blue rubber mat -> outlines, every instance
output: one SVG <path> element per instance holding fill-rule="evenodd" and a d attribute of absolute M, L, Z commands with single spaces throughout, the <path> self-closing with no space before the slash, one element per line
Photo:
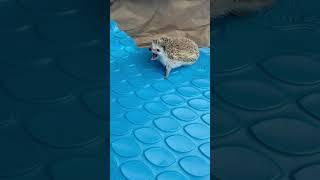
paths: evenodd
<path fill-rule="evenodd" d="M 9 0 L 0 2 L 0 138 L 0 180 L 104 180 L 108 179 L 107 166 L 108 150 L 106 146 L 107 132 L 106 114 L 107 108 L 107 89 L 106 85 L 107 79 L 107 59 L 105 47 L 107 33 L 105 29 L 106 22 L 103 21 L 106 6 L 103 1 L 97 1 L 49 0 L 45 2 L 40 0 Z"/>
<path fill-rule="evenodd" d="M 140 180 L 149 179 L 170 180 L 197 179 L 201 180 L 210 178 L 210 80 L 210 52 L 208 48 L 201 49 L 200 58 L 197 63 L 189 67 L 184 67 L 173 71 L 168 80 L 164 79 L 163 67 L 156 61 L 150 61 L 151 53 L 145 48 L 137 48 L 131 38 L 118 29 L 115 22 L 111 21 L 110 43 L 111 103 L 111 120 L 110 124 L 111 138 L 111 180 L 121 179 Z"/>
<path fill-rule="evenodd" d="M 214 52 L 213 59 L 214 89 L 213 87 L 214 101 L 213 117 L 215 124 L 213 128 L 214 133 L 213 148 L 214 159 L 213 174 L 218 180 L 312 180 L 320 178 L 320 118 L 319 114 L 320 96 L 320 60 L 319 56 L 320 28 L 319 24 L 320 16 L 319 11 L 314 7 L 319 7 L 319 1 L 285 1 L 276 1 L 272 9 L 244 17 L 229 17 L 214 20 L 214 28 L 210 37 L 215 37 L 213 43 Z"/>

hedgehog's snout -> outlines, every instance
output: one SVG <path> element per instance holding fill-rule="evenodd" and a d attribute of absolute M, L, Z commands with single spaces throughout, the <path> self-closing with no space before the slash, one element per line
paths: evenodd
<path fill-rule="evenodd" d="M 149 48 L 149 51 L 153 52 L 152 53 L 151 61 L 152 60 L 156 60 L 158 57 L 158 53 L 161 51 L 158 49 Z"/>

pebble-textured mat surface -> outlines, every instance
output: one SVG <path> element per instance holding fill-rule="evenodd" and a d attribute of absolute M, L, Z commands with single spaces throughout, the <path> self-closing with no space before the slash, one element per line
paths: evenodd
<path fill-rule="evenodd" d="M 214 53 L 213 58 L 214 90 L 213 127 L 214 137 L 213 142 L 214 166 L 213 173 L 217 180 L 313 180 L 320 178 L 320 66 L 320 32 L 320 24 L 319 1 L 284 0 L 276 1 L 272 9 L 254 15 L 241 18 L 214 19 L 214 27 L 212 32 Z"/>
<path fill-rule="evenodd" d="M 0 2 L 0 132 L 0 180 L 107 180 L 108 150 L 106 146 L 107 130 L 106 116 L 103 115 L 107 112 L 107 59 L 105 47 L 107 32 L 105 31 L 106 23 L 103 19 L 106 7 L 102 1 L 40 0 L 6 0 Z"/>
<path fill-rule="evenodd" d="M 111 120 L 110 124 L 111 138 L 111 180 L 119 179 L 140 180 L 148 179 L 169 180 L 197 179 L 201 180 L 210 178 L 210 77 L 210 52 L 208 48 L 201 49 L 200 59 L 192 66 L 179 68 L 173 71 L 168 80 L 165 80 L 163 68 L 158 61 L 150 61 L 151 53 L 145 48 L 137 48 L 133 40 L 120 30 L 112 20 L 111 25 L 110 41 L 111 55 L 110 63 L 111 83 Z"/>

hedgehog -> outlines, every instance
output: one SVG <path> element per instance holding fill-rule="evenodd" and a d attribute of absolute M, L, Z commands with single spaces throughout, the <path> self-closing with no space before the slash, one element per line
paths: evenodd
<path fill-rule="evenodd" d="M 150 48 L 149 49 L 152 53 L 152 55 L 151 60 L 155 60 L 159 59 L 159 60 L 164 67 L 165 69 L 164 79 L 168 79 L 170 73 L 172 69 L 174 69 L 183 66 L 191 65 L 195 63 L 199 57 L 199 49 L 196 43 L 193 41 L 187 38 L 183 37 L 162 37 L 158 39 L 152 40 L 152 44 Z"/>

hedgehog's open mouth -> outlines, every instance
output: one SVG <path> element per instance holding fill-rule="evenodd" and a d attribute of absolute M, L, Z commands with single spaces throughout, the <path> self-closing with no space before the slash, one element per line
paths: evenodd
<path fill-rule="evenodd" d="M 156 60 L 158 58 L 158 54 L 152 53 L 151 61 L 152 60 Z"/>

